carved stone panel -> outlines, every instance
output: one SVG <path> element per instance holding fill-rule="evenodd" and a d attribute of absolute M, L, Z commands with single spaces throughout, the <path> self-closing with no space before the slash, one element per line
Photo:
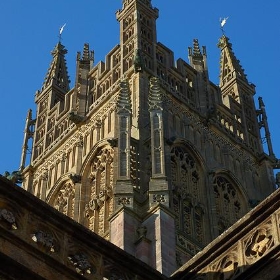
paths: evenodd
<path fill-rule="evenodd" d="M 252 233 L 243 241 L 244 245 L 244 250 L 246 266 L 254 263 L 267 253 L 275 244 L 275 237 L 273 233 L 272 221 L 270 219 L 268 222 L 262 225 Z"/>
<path fill-rule="evenodd" d="M 66 215 L 71 217 L 72 219 L 74 216 L 74 207 L 75 191 L 75 187 L 72 182 L 67 182 L 65 183 L 61 186 L 56 198 L 55 199 L 54 204 L 54 208 Z"/>
<path fill-rule="evenodd" d="M 37 231 L 31 235 L 32 240 L 38 244 L 38 246 L 48 252 L 52 253 L 57 251 L 58 249 L 58 243 L 52 233 L 47 232 L 40 230 Z"/>
<path fill-rule="evenodd" d="M 0 210 L 0 221 L 1 225 L 2 225 L 9 229 L 16 230 L 17 228 L 16 219 L 13 212 L 9 210 L 5 209 L 7 208 L 3 208 L 1 209 Z"/>
<path fill-rule="evenodd" d="M 60 252 L 61 247 L 63 247 L 64 239 L 62 231 L 58 230 L 52 225 L 46 222 L 45 220 L 31 212 L 30 211 L 27 221 L 28 225 L 26 234 L 28 242 L 33 246 L 39 249 L 45 253 L 54 255 L 58 256 Z"/>
<path fill-rule="evenodd" d="M 237 249 L 233 249 L 233 250 L 219 260 L 215 262 L 215 263 L 210 271 L 213 271 L 212 279 L 226 280 L 230 280 L 235 278 L 240 272 L 240 266 L 238 258 L 238 251 Z"/>
<path fill-rule="evenodd" d="M 90 261 L 90 260 L 86 254 L 82 253 L 75 253 L 77 254 L 69 255 L 68 258 L 73 266 L 74 266 L 77 272 L 82 275 L 87 274 L 95 274 L 96 272 L 96 268 Z"/>

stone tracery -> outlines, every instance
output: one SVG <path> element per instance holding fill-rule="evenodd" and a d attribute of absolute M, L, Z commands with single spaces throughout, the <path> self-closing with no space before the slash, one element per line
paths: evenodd
<path fill-rule="evenodd" d="M 216 278 L 214 279 L 229 280 L 234 279 L 240 272 L 238 257 L 236 251 L 235 251 L 225 256 L 220 260 L 213 266 L 213 271 L 217 271 L 214 274 Z"/>
<path fill-rule="evenodd" d="M 72 182 L 66 182 L 60 189 L 56 199 L 55 200 L 54 204 L 54 208 L 66 215 L 70 216 L 72 219 L 74 216 L 74 208 L 75 192 L 75 188 Z"/>
<path fill-rule="evenodd" d="M 272 223 L 270 220 L 269 222 L 258 229 L 252 234 L 250 236 L 244 243 L 245 247 L 245 256 L 247 264 L 251 264 L 255 262 L 265 254 L 269 251 L 268 250 L 274 246 L 275 240 L 274 242 Z"/>
<path fill-rule="evenodd" d="M 223 176 L 219 175 L 214 178 L 213 184 L 213 188 L 215 199 L 216 211 L 218 218 L 218 229 L 220 234 L 227 228 L 231 225 L 243 215 L 241 196 L 239 192 L 237 187 L 226 178 Z"/>
<path fill-rule="evenodd" d="M 202 203 L 203 201 L 200 194 L 200 185 L 201 181 L 199 168 L 195 160 L 187 151 L 184 146 L 176 146 L 172 148 L 171 152 L 172 184 L 174 189 L 173 194 L 173 208 L 176 215 L 176 229 L 188 236 L 202 243 L 204 242 L 204 228 L 203 215 L 204 213 Z"/>
<path fill-rule="evenodd" d="M 113 198 L 112 200 L 113 192 L 113 162 L 114 150 L 110 147 L 105 147 L 99 151 L 93 160 L 90 167 L 90 173 L 89 178 L 91 182 L 91 188 L 90 199 L 86 205 L 85 213 L 87 218 L 89 219 L 89 228 L 95 232 L 103 236 L 107 234 L 109 228 L 108 219 L 109 215 L 113 212 Z"/>

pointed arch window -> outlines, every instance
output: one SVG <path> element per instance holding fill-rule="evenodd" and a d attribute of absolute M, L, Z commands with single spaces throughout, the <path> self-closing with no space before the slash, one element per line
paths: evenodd
<path fill-rule="evenodd" d="M 99 151 L 93 160 L 90 167 L 90 171 L 89 178 L 91 182 L 90 199 L 86 205 L 86 216 L 88 219 L 88 225 L 89 229 L 104 237 L 108 237 L 109 230 L 109 226 L 108 217 L 112 214 L 113 210 L 113 201 L 112 197 L 113 191 L 113 164 L 114 150 L 110 147 L 105 147 Z"/>
<path fill-rule="evenodd" d="M 191 239 L 203 245 L 205 240 L 204 233 L 204 214 L 203 199 L 201 194 L 202 182 L 200 177 L 201 171 L 195 159 L 189 154 L 184 146 L 176 146 L 171 149 L 171 176 L 172 184 L 174 189 L 173 194 L 173 207 L 176 217 L 175 221 L 177 232 L 178 234 L 182 234 Z"/>
<path fill-rule="evenodd" d="M 219 234 L 220 234 L 240 218 L 244 215 L 244 203 L 242 199 L 242 196 L 236 185 L 232 181 L 225 177 L 221 175 L 217 175 L 214 179 L 213 184 L 213 188 L 215 200 L 216 212 L 218 219 L 218 230 Z"/>

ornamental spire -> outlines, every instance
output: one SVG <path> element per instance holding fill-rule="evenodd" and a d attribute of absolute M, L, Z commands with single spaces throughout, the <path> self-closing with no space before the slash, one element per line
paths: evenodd
<path fill-rule="evenodd" d="M 120 90 L 117 102 L 117 110 L 118 114 L 122 113 L 131 114 L 132 109 L 131 100 L 131 95 L 129 87 L 129 84 L 126 78 L 123 78 L 121 82 L 120 83 Z"/>
<path fill-rule="evenodd" d="M 232 49 L 232 45 L 229 41 L 229 38 L 224 35 L 219 39 L 218 47 L 221 49 L 220 68 L 220 86 L 224 86 L 227 82 L 233 78 L 236 78 L 245 82 L 248 83 L 248 81 L 245 73 L 244 70 L 241 65 L 239 60 L 236 58 L 234 53 Z"/>
<path fill-rule="evenodd" d="M 50 85 L 55 85 L 60 88 L 65 92 L 69 91 L 69 86 L 70 82 L 69 78 L 66 64 L 65 55 L 67 51 L 63 45 L 59 42 L 58 42 L 54 49 L 51 53 L 53 57 L 53 59 L 48 70 L 45 80 L 43 84 L 42 89 L 43 90 L 49 86 Z"/>
<path fill-rule="evenodd" d="M 148 100 L 149 108 L 150 112 L 152 110 L 162 110 L 163 108 L 163 95 L 160 87 L 160 83 L 159 78 L 155 77 L 152 77 L 150 80 L 150 90 Z"/>
<path fill-rule="evenodd" d="M 188 56 L 190 64 L 193 67 L 198 71 L 205 70 L 207 70 L 207 60 L 206 47 L 204 46 L 202 46 L 202 53 L 199 44 L 198 39 L 194 39 L 193 42 L 193 47 L 189 47 L 188 50 Z"/>
<path fill-rule="evenodd" d="M 198 39 L 194 39 L 193 42 L 193 57 L 202 59 L 202 55 L 199 45 Z"/>

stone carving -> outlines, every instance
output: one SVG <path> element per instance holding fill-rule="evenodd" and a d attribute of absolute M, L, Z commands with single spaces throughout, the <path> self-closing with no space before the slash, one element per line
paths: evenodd
<path fill-rule="evenodd" d="M 89 228 L 99 234 L 103 236 L 107 233 L 109 228 L 108 217 L 112 214 L 113 210 L 113 187 L 113 163 L 114 149 L 108 145 L 98 151 L 93 160 L 90 166 L 90 170 L 89 179 L 91 183 L 91 191 L 90 198 L 85 208 L 85 214 L 89 221 Z"/>
<path fill-rule="evenodd" d="M 74 203 L 75 191 L 75 187 L 70 183 L 66 183 L 60 190 L 57 197 L 55 201 L 54 208 L 66 215 L 73 217 L 74 213 L 73 214 L 74 208 Z"/>
<path fill-rule="evenodd" d="M 134 186 L 138 186 L 140 185 L 139 178 L 139 172 L 140 174 L 139 166 L 138 151 L 136 147 L 134 146 L 130 146 L 130 173 L 131 181 Z"/>
<path fill-rule="evenodd" d="M 119 197 L 118 200 L 118 205 L 130 205 L 131 203 L 131 198 L 127 197 Z"/>
<path fill-rule="evenodd" d="M 69 113 L 69 120 L 70 120 L 76 124 L 76 125 L 80 124 L 85 121 L 86 117 L 78 115 L 77 113 L 72 111 L 72 112 Z"/>
<path fill-rule="evenodd" d="M 137 229 L 137 231 L 138 239 L 145 238 L 146 238 L 147 232 L 147 227 L 145 226 L 139 226 Z"/>
<path fill-rule="evenodd" d="M 77 183 L 81 183 L 81 176 L 77 174 L 71 174 L 70 173 L 69 178 L 72 182 L 73 184 Z"/>
<path fill-rule="evenodd" d="M 148 101 L 150 111 L 155 110 L 162 110 L 163 108 L 163 94 L 161 90 L 159 78 L 155 77 L 152 77 L 150 80 L 150 89 Z"/>
<path fill-rule="evenodd" d="M 81 147 L 81 149 L 84 145 L 84 139 L 82 135 L 79 135 L 79 136 L 76 143 L 77 147 Z"/>
<path fill-rule="evenodd" d="M 87 205 L 87 209 L 92 211 L 97 210 L 101 208 L 103 206 L 104 202 L 103 200 L 98 198 L 93 198 L 95 199 L 90 200 L 88 204 Z M 89 214 L 88 215 L 89 217 Z"/>
<path fill-rule="evenodd" d="M 16 220 L 14 214 L 10 211 L 6 209 L 0 209 L 0 221 L 2 221 L 6 223 L 10 229 L 15 229 L 13 230 L 17 229 Z"/>
<path fill-rule="evenodd" d="M 108 199 L 112 198 L 113 194 L 112 191 L 112 187 L 107 188 L 109 189 L 102 190 L 100 191 L 98 195 L 97 195 L 92 199 L 91 199 L 87 205 L 88 209 L 92 211 L 100 209 L 104 204 L 104 202 Z"/>
<path fill-rule="evenodd" d="M 47 181 L 49 177 L 48 171 L 46 169 L 46 172 L 45 170 L 41 176 L 41 179 L 45 181 Z"/>
<path fill-rule="evenodd" d="M 120 114 L 131 114 L 132 109 L 131 100 L 131 94 L 128 81 L 126 77 L 123 77 L 120 83 L 120 89 L 116 106 L 117 106 L 117 113 Z"/>
<path fill-rule="evenodd" d="M 153 194 L 153 202 L 161 203 L 165 203 L 166 202 L 165 195 L 166 194 Z"/>
<path fill-rule="evenodd" d="M 244 242 L 245 248 L 245 255 L 247 263 L 252 264 L 265 254 L 268 250 L 274 246 L 274 239 L 272 233 L 271 223 L 267 224 L 262 227 L 258 229 Z"/>
<path fill-rule="evenodd" d="M 110 139 L 107 139 L 107 141 L 110 145 L 112 147 L 117 147 L 118 145 L 118 139 L 114 138 Z"/>
<path fill-rule="evenodd" d="M 230 280 L 234 278 L 240 273 L 240 269 L 238 266 L 238 258 L 236 254 L 235 253 L 231 253 L 231 254 L 225 256 L 213 266 L 213 271 L 215 271 L 214 275 L 215 275 L 213 279 L 228 280 Z"/>
<path fill-rule="evenodd" d="M 10 174 L 7 170 L 4 174 L 4 178 L 5 177 L 11 181 L 15 184 L 20 183 L 22 183 L 23 178 L 21 172 L 19 171 L 14 171 L 11 173 Z"/>
<path fill-rule="evenodd" d="M 52 234 L 44 232 L 45 231 L 37 231 L 37 232 L 31 235 L 32 240 L 42 247 L 45 248 L 46 248 L 46 250 L 52 253 L 56 251 L 57 249 L 55 245 L 55 240 Z"/>
<path fill-rule="evenodd" d="M 82 275 L 87 274 L 94 274 L 96 273 L 96 269 L 89 261 L 87 256 L 83 253 L 78 253 L 74 255 L 70 255 L 68 258 L 70 261 L 74 266 L 77 272 Z"/>

